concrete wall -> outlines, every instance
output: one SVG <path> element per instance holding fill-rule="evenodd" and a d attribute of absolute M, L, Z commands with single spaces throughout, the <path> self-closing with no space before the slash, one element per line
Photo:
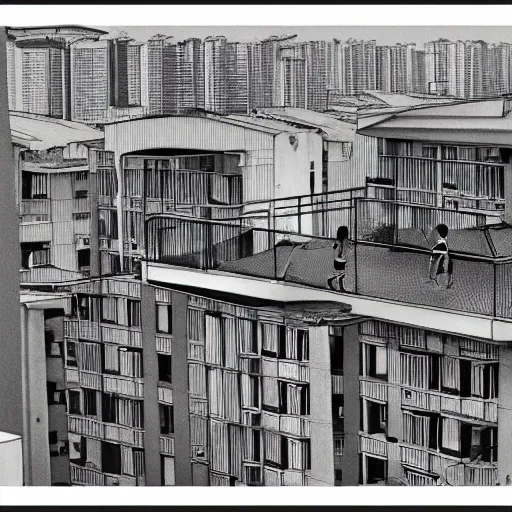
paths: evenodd
<path fill-rule="evenodd" d="M 512 376 L 512 348 L 510 344 L 500 346 L 499 359 L 499 393 L 498 416 L 498 483 L 501 485 L 512 485 L 512 451 L 510 448 L 510 431 L 512 424 L 512 388 L 510 384 Z"/>
<path fill-rule="evenodd" d="M 23 466 L 22 445 L 22 441 L 21 437 L 12 434 L 0 433 L 0 486 L 23 486 Z"/>
<path fill-rule="evenodd" d="M 343 332 L 344 382 L 344 418 L 345 440 L 344 452 L 342 458 L 341 466 L 342 470 L 342 486 L 355 486 L 359 484 L 359 472 L 358 433 L 360 429 L 359 371 L 360 361 L 360 348 L 358 330 L 358 324 L 345 327 Z"/>
<path fill-rule="evenodd" d="M 46 383 L 47 382 L 44 331 L 44 309 L 32 309 L 22 306 L 22 315 L 24 355 L 24 400 L 19 402 L 23 404 L 22 409 L 26 416 L 26 422 L 24 436 L 24 451 L 25 485 L 44 486 L 50 485 L 51 479 L 49 449 L 48 409 Z"/>
<path fill-rule="evenodd" d="M 20 405 L 22 401 L 22 385 L 20 377 L 22 373 L 19 298 L 19 275 L 20 255 L 18 217 L 15 205 L 15 177 L 8 109 L 7 73 L 5 43 L 6 33 L 4 28 L 0 28 L 0 167 L 3 171 L 0 175 L 0 220 L 0 238 L 1 242 L 0 259 L 0 282 L 2 293 L 2 306 L 0 310 L 0 343 L 2 350 L 0 360 L 1 389 L 9 391 L 0 393 L 0 431 L 19 435 L 23 435 L 23 416 L 24 410 Z"/>
<path fill-rule="evenodd" d="M 334 486 L 334 454 L 331 399 L 332 393 L 329 337 L 328 326 L 310 327 L 309 331 L 310 345 L 310 412 L 311 459 L 310 485 Z"/>
<path fill-rule="evenodd" d="M 68 440 L 68 426 L 66 408 L 65 403 L 48 405 L 48 428 L 49 432 L 56 431 L 58 441 L 63 443 Z M 64 390 L 66 387 L 63 353 L 61 357 L 46 357 L 46 374 L 47 382 L 52 382 L 56 383 L 57 390 Z M 69 484 L 70 480 L 69 455 L 50 456 L 51 474 L 51 482 L 61 484 Z M 63 310 L 45 310 L 45 331 L 52 333 L 54 341 L 63 343 L 64 337 Z M 62 353 L 65 347 L 62 344 Z M 41 383 L 42 386 L 47 383 Z"/>
<path fill-rule="evenodd" d="M 190 436 L 189 403 L 188 386 L 188 338 L 187 334 L 188 302 L 188 295 L 172 292 L 172 320 L 173 330 L 172 363 L 174 413 L 175 447 L 175 462 L 176 486 L 188 486 L 193 484 L 192 475 Z"/>
<path fill-rule="evenodd" d="M 141 289 L 141 318 L 143 337 L 143 358 L 144 380 L 144 417 L 145 439 L 145 464 L 146 486 L 160 486 L 162 477 L 161 472 L 159 438 L 160 440 L 160 425 L 157 388 L 158 380 L 158 361 L 156 349 L 156 328 L 155 321 L 156 315 L 155 288 L 142 284 Z"/>
<path fill-rule="evenodd" d="M 275 136 L 275 198 L 310 194 L 310 172 L 315 172 L 315 180 L 314 193 L 322 193 L 322 159 L 323 143 L 321 135 L 314 133 L 283 133 Z M 298 143 L 296 147 L 290 143 L 290 137 L 295 137 Z M 310 162 L 314 162 L 314 169 L 310 169 Z"/>

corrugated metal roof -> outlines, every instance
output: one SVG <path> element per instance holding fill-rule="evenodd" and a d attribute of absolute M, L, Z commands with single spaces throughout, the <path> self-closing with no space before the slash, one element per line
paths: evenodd
<path fill-rule="evenodd" d="M 432 140 L 436 138 L 443 140 L 449 136 L 450 141 L 456 141 L 472 143 L 478 142 L 478 137 L 482 137 L 482 143 L 495 134 L 506 134 L 507 138 L 512 130 L 512 117 L 504 113 L 504 99 L 475 101 L 443 105 L 426 105 L 410 108 L 404 111 L 391 113 L 386 115 L 381 113 L 362 117 L 358 119 L 358 133 L 366 135 L 385 137 L 397 137 L 418 140 Z M 496 144 L 503 144 L 503 140 L 495 140 Z M 504 145 L 512 145 L 511 140 Z"/>
<path fill-rule="evenodd" d="M 283 107 L 285 108 L 274 107 L 276 108 L 263 108 L 258 110 L 277 117 L 285 121 L 303 123 L 310 125 L 313 128 L 321 129 L 326 135 L 327 140 L 343 142 L 352 142 L 355 137 L 355 124 L 340 120 L 334 116 L 329 114 L 298 108 Z"/>
<path fill-rule="evenodd" d="M 231 121 L 236 121 L 241 123 L 248 128 L 256 127 L 271 131 L 276 134 L 286 132 L 296 133 L 301 132 L 307 132 L 311 131 L 316 127 L 308 128 L 307 127 L 301 128 L 292 126 L 286 122 L 275 119 L 272 119 L 257 117 L 253 115 L 229 115 L 225 118 Z"/>
<path fill-rule="evenodd" d="M 10 112 L 10 118 L 11 134 L 13 143 L 19 144 L 33 150 L 46 150 L 55 147 L 63 147 L 71 143 L 98 140 L 104 139 L 104 133 L 81 123 L 51 118 L 34 114 L 30 114 L 21 112 Z"/>
<path fill-rule="evenodd" d="M 385 103 L 390 106 L 413 106 L 427 104 L 438 104 L 449 103 L 455 101 L 465 101 L 455 98 L 431 96 L 427 97 L 411 96 L 411 95 L 396 93 L 390 93 L 379 91 L 365 91 L 362 96 L 369 96 Z"/>

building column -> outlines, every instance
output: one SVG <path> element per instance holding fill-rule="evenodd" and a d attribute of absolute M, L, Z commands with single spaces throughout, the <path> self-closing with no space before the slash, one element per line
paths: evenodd
<path fill-rule="evenodd" d="M 512 224 L 512 159 L 510 159 L 504 168 L 504 185 L 505 191 L 505 217 L 504 219 L 507 224 Z"/>
<path fill-rule="evenodd" d="M 36 486 L 51 486 L 51 471 L 49 447 L 48 411 L 45 342 L 44 309 L 33 309 L 26 307 L 22 307 L 23 333 L 22 339 L 24 355 L 22 380 L 24 389 L 23 398 L 18 406 L 26 416 L 23 436 L 24 468 L 25 485 Z"/>
<path fill-rule="evenodd" d="M 145 439 L 144 443 L 145 455 L 145 470 L 146 486 L 160 486 L 162 481 L 160 459 L 160 422 L 158 398 L 158 358 L 156 350 L 156 311 L 155 288 L 143 283 L 141 287 L 141 321 L 143 340 L 144 397 L 144 421 Z"/>
<path fill-rule="evenodd" d="M 23 394 L 21 381 L 22 369 L 19 294 L 19 277 L 20 257 L 18 213 L 15 204 L 15 183 L 13 153 L 9 119 L 7 77 L 6 29 L 0 27 L 0 99 L 0 167 L 3 171 L 0 177 L 0 189 L 2 200 L 0 204 L 0 238 L 1 242 L 0 259 L 0 281 L 2 293 L 2 306 L 0 310 L 0 342 L 1 346 L 0 369 L 2 388 L 0 395 L 0 431 L 18 435 L 23 435 L 23 418 L 25 410 L 21 407 Z"/>
<path fill-rule="evenodd" d="M 499 351 L 499 390 L 498 413 L 498 483 L 503 486 L 506 485 L 512 485 L 512 445 L 510 433 L 510 429 L 512 425 L 512 387 L 509 385 L 512 377 L 512 347 L 508 343 L 500 346 Z"/>
<path fill-rule="evenodd" d="M 344 419 L 345 441 L 342 459 L 342 486 L 359 486 L 360 460 L 358 446 L 359 445 L 360 413 L 359 375 L 360 357 L 360 349 L 358 324 L 345 326 L 343 333 L 343 347 L 344 411 Z"/>
<path fill-rule="evenodd" d="M 187 327 L 188 315 L 188 296 L 182 293 L 172 292 L 172 322 L 173 330 L 172 363 L 174 415 L 175 447 L 175 481 L 177 486 L 193 486 L 191 455 L 188 380 L 188 331 Z"/>
<path fill-rule="evenodd" d="M 310 421 L 311 457 L 310 485 L 327 486 L 334 486 L 334 450 L 332 416 L 332 391 L 329 334 L 329 326 L 309 327 L 310 351 Z"/>

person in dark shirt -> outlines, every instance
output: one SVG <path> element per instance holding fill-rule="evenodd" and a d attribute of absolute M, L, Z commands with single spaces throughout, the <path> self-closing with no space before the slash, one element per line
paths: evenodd
<path fill-rule="evenodd" d="M 448 250 L 447 236 L 449 231 L 447 226 L 444 224 L 440 224 L 435 228 L 439 235 L 439 238 L 432 249 L 429 265 L 429 275 L 431 280 L 435 281 L 438 286 L 439 286 L 438 276 L 442 274 L 448 274 L 448 281 L 447 288 L 451 287 L 453 283 L 453 263 Z"/>
<path fill-rule="evenodd" d="M 335 290 L 332 284 L 337 279 L 339 286 L 339 291 L 345 292 L 343 281 L 346 274 L 346 254 L 350 244 L 348 237 L 348 228 L 345 226 L 340 226 L 337 231 L 337 237 L 335 243 L 333 244 L 334 256 L 334 271 L 327 281 L 328 287 L 333 290 Z"/>

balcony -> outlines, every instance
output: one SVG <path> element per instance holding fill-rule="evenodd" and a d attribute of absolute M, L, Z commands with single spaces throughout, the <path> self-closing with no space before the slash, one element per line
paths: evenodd
<path fill-rule="evenodd" d="M 143 379 L 123 376 L 103 375 L 103 391 L 109 393 L 113 393 L 131 398 L 143 398 L 144 394 L 144 386 Z"/>
<path fill-rule="evenodd" d="M 101 325 L 101 329 L 102 341 L 126 346 L 137 347 L 142 347 L 142 334 L 140 330 L 136 330 L 120 326 Z"/>
<path fill-rule="evenodd" d="M 33 267 L 29 269 L 24 269 L 20 270 L 20 283 L 59 283 L 84 279 L 84 273 L 64 270 L 51 266 L 39 266 L 37 267 Z"/>
<path fill-rule="evenodd" d="M 347 254 L 347 270 L 344 286 L 350 294 L 400 303 L 502 319 L 512 319 L 512 247 L 509 241 L 512 236 L 512 228 L 503 224 L 488 224 L 485 215 L 375 199 L 353 198 L 353 207 L 335 207 L 334 211 L 320 209 L 307 213 L 315 232 L 333 232 L 333 224 L 320 222 L 325 214 L 342 212 L 350 221 L 353 243 Z M 168 266 L 210 271 L 220 275 L 245 276 L 325 290 L 327 281 L 333 270 L 333 239 L 323 235 L 256 227 L 257 217 L 223 221 L 202 220 L 170 215 L 153 217 L 147 221 L 148 242 L 146 251 L 148 266 L 158 263 Z M 436 226 L 441 223 L 449 227 L 448 244 L 453 265 L 453 284 L 449 288 L 440 276 L 437 282 L 429 276 L 431 249 L 437 240 Z M 275 218 L 286 221 L 288 214 Z M 350 303 L 350 297 L 344 294 L 343 299 Z"/>
<path fill-rule="evenodd" d="M 144 448 L 144 431 L 130 427 L 115 424 L 107 423 L 91 418 L 82 416 L 68 415 L 68 431 L 80 435 L 87 436 L 110 441 L 120 442 L 141 448 Z"/>
<path fill-rule="evenodd" d="M 172 351 L 172 336 L 170 335 L 157 334 L 156 337 L 156 349 L 159 353 L 171 355 Z"/>
<path fill-rule="evenodd" d="M 160 436 L 160 452 L 164 454 L 174 456 L 174 449 L 175 441 L 173 437 L 168 437 Z"/>
<path fill-rule="evenodd" d="M 71 484 L 75 485 L 92 486 L 102 486 L 106 485 L 105 480 L 105 475 L 99 471 L 88 468 L 70 464 L 71 480 Z"/>
<path fill-rule="evenodd" d="M 479 211 L 490 217 L 499 217 L 504 211 L 504 170 L 505 164 L 499 163 L 477 162 L 458 160 L 441 160 L 408 156 L 379 155 L 379 160 L 376 176 L 368 177 L 367 182 L 376 198 L 393 199 L 404 202 L 443 207 L 449 209 L 461 211 Z"/>
<path fill-rule="evenodd" d="M 51 206 L 50 199 L 22 199 L 19 206 L 20 221 L 23 223 L 28 222 L 36 222 L 51 221 Z"/>
<path fill-rule="evenodd" d="M 373 436 L 360 431 L 359 439 L 360 445 L 360 451 L 363 452 L 383 457 L 387 457 L 388 453 L 388 442 L 382 439 L 378 439 L 379 433 Z M 385 435 L 379 434 L 383 437 Z"/>
<path fill-rule="evenodd" d="M 401 445 L 401 461 L 403 465 L 418 469 L 435 474 L 442 475 L 443 483 L 456 486 L 469 485 L 492 486 L 497 484 L 497 468 L 496 464 L 483 462 L 464 462 L 460 459 L 441 454 L 429 449 L 405 445 Z"/>

